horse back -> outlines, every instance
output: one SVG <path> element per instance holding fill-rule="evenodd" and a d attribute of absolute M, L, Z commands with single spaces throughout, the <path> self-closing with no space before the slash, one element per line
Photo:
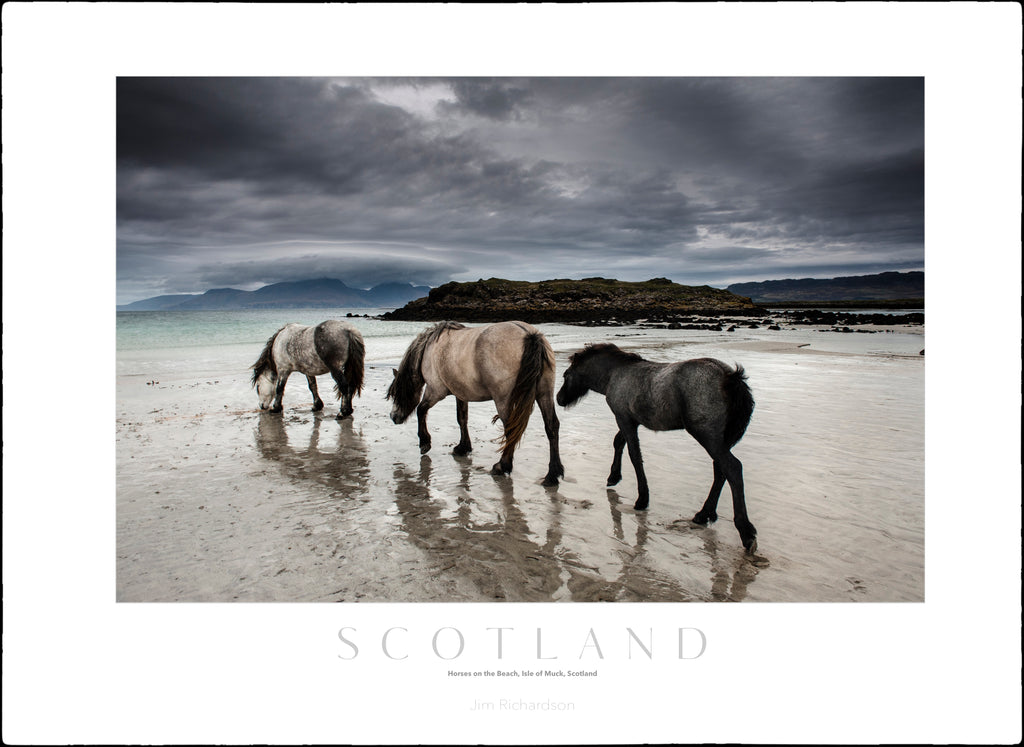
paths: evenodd
<path fill-rule="evenodd" d="M 606 398 L 613 411 L 627 414 L 631 419 L 652 430 L 700 430 L 725 419 L 728 405 L 723 386 L 729 367 L 715 359 L 694 359 L 676 363 L 639 362 L 621 367 L 612 373 Z"/>
<path fill-rule="evenodd" d="M 522 322 L 504 322 L 481 327 L 451 330 L 431 346 L 424 355 L 423 372 L 428 385 L 433 378 L 456 397 L 468 401 L 482 401 L 506 397 L 513 387 L 522 361 L 523 342 L 527 335 L 537 333 L 536 328 Z M 550 381 L 553 388 L 553 373 Z"/>
<path fill-rule="evenodd" d="M 314 342 L 315 328 L 293 323 L 285 326 L 279 333 L 274 348 L 275 363 L 282 375 L 296 371 L 313 376 L 328 372 L 327 369 L 316 351 Z"/>
<path fill-rule="evenodd" d="M 327 320 L 313 328 L 313 347 L 318 356 L 329 366 L 336 364 L 343 364 L 348 356 L 351 339 L 359 333 L 355 328 L 344 322 L 337 320 Z"/>

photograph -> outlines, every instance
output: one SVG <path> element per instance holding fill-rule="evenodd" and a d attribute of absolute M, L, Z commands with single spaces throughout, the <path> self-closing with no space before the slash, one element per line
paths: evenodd
<path fill-rule="evenodd" d="M 1021 737 L 1021 7 L 1007 3 L 307 4 L 13 3 L 3 5 L 4 743 L 13 744 L 1019 744 Z"/>
<path fill-rule="evenodd" d="M 586 602 L 605 601 L 920 602 L 924 600 L 924 385 L 925 381 L 924 78 L 136 78 L 117 79 L 117 599 L 124 602 Z"/>

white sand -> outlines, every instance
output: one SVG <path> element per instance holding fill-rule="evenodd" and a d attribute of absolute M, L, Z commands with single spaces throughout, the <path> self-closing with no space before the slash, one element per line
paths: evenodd
<path fill-rule="evenodd" d="M 259 413 L 246 368 L 259 351 L 237 346 L 193 353 L 119 354 L 117 393 L 117 597 L 119 601 L 787 601 L 922 601 L 924 593 L 924 362 L 922 329 L 850 335 L 810 329 L 716 333 L 542 325 L 556 349 L 559 380 L 569 354 L 585 341 L 611 340 L 658 361 L 710 355 L 745 365 L 757 404 L 749 430 L 734 452 L 743 461 L 749 515 L 759 532 L 759 553 L 746 557 L 732 522 L 731 493 L 723 489 L 718 523 L 706 529 L 689 523 L 711 487 L 711 460 L 687 433 L 640 431 L 652 502 L 646 513 L 633 511 L 637 482 L 627 457 L 619 486 L 605 488 L 615 424 L 602 396 L 591 394 L 575 408 L 559 411 L 565 479 L 555 491 L 543 487 L 548 445 L 536 410 L 509 478 L 487 474 L 496 457 L 492 403 L 470 404 L 471 456 L 457 459 L 449 453 L 458 439 L 454 398 L 443 401 L 429 414 L 434 450 L 420 457 L 414 418 L 400 427 L 390 421 L 384 393 L 407 339 L 369 340 L 366 386 L 351 420 L 336 422 L 333 395 L 323 413 L 313 413 L 303 377 L 291 378 L 282 415 Z M 321 377 L 321 392 L 332 392 L 328 378 Z"/>

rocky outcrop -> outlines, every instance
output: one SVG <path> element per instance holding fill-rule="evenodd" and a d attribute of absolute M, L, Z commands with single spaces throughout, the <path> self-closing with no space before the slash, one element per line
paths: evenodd
<path fill-rule="evenodd" d="M 683 286 L 662 277 L 637 283 L 601 278 L 589 278 L 581 280 L 560 279 L 532 282 L 492 278 L 473 282 L 450 282 L 433 289 L 425 298 L 417 299 L 382 317 L 388 320 L 490 322 L 508 320 L 519 320 L 533 323 L 613 321 L 624 322 L 697 313 L 707 316 L 724 314 L 759 315 L 766 313 L 745 297 L 707 286 Z"/>

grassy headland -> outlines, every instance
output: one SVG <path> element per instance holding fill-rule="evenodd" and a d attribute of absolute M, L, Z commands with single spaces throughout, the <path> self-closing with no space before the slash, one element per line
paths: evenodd
<path fill-rule="evenodd" d="M 464 283 L 450 282 L 431 290 L 428 296 L 412 301 L 401 308 L 384 315 L 387 320 L 490 322 L 519 319 L 531 323 L 612 320 L 623 322 L 682 314 L 700 314 L 710 316 L 728 314 L 759 316 L 767 313 L 748 299 L 725 290 L 704 286 L 683 286 L 662 277 L 640 282 L 631 282 L 595 277 L 579 280 L 557 279 L 534 282 L 493 278 Z"/>

